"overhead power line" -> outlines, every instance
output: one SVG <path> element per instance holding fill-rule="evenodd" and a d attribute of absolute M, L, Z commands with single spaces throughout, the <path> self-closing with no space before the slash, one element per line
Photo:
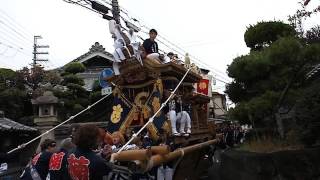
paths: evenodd
<path fill-rule="evenodd" d="M 0 32 L 0 41 L 4 43 L 18 47 L 22 47 L 22 49 L 28 50 L 32 50 L 32 46 L 31 44 L 27 44 L 19 42 L 15 39 L 10 37 L 10 36 L 5 33 L 4 34 L 1 30 Z"/>
<path fill-rule="evenodd" d="M 31 32 L 26 29 L 28 28 L 26 28 L 19 23 L 13 18 L 9 16 L 6 12 L 0 9 L 0 13 L 1 13 L 7 17 L 6 19 L 9 19 L 11 24 L 14 26 L 16 26 L 21 31 L 28 36 L 32 36 L 32 33 Z M 2 17 L 4 17 L 3 15 Z"/>
<path fill-rule="evenodd" d="M 209 67 L 211 72 L 216 76 L 218 76 L 221 78 L 215 78 L 216 80 L 224 83 L 228 83 L 228 81 L 230 81 L 225 74 L 221 71 L 204 62 L 198 58 L 192 55 L 189 56 L 194 60 L 192 61 L 194 61 L 206 68 Z M 174 43 L 170 41 L 165 37 L 161 35 L 158 35 L 158 37 L 157 41 L 161 44 L 165 46 L 169 49 L 178 54 L 184 57 L 187 52 L 179 46 Z M 86 0 L 77 0 L 79 1 L 73 0 L 63 0 L 66 2 L 79 5 L 90 10 L 103 15 L 104 16 L 106 15 L 105 14 L 94 9 L 89 5 L 92 5 L 92 1 Z M 131 17 L 128 11 L 121 6 L 119 6 L 120 12 L 124 13 L 129 19 L 139 23 L 141 28 L 143 28 L 146 30 L 140 29 L 143 33 L 147 34 L 149 33 L 145 31 L 149 31 L 151 29 L 147 26 L 140 23 L 143 22 L 139 19 Z M 101 1 L 107 5 L 111 5 L 112 7 L 112 2 L 105 0 L 96 1 L 96 2 L 101 3 Z M 121 16 L 121 18 L 124 22 L 129 21 L 125 17 Z M 124 30 L 128 31 L 129 30 L 122 26 Z M 143 40 L 142 36 L 138 36 L 139 38 Z"/>
<path fill-rule="evenodd" d="M 0 31 L 3 38 L 5 35 L 5 38 L 9 39 L 15 43 L 20 45 L 23 44 L 26 46 L 27 46 L 31 47 L 32 45 L 33 44 L 25 40 L 19 36 L 18 37 L 15 33 L 3 26 L 0 26 Z"/>
<path fill-rule="evenodd" d="M 161 44 L 165 46 L 176 53 L 184 57 L 187 52 L 187 51 L 182 48 L 169 40 L 165 37 L 162 35 L 158 35 L 157 41 Z M 209 67 L 211 68 L 210 70 L 216 75 L 222 78 L 223 79 L 225 79 L 224 82 L 226 81 L 230 81 L 226 74 L 219 70 L 206 63 L 198 58 L 190 54 L 190 57 L 193 58 L 194 61 L 200 64 L 205 67 Z M 151 29 L 149 27 L 145 25 L 141 25 L 141 20 L 137 20 L 137 18 L 136 20 L 141 26 L 141 28 L 145 28 L 147 30 L 141 30 L 142 33 L 148 34 L 148 31 Z M 125 10 L 126 11 L 123 11 L 129 18 L 134 19 L 136 18 L 134 18 L 130 17 L 129 12 Z M 123 9 L 123 7 L 120 7 L 120 9 Z M 176 48 L 174 48 L 170 47 L 172 46 Z M 124 17 L 121 18 L 125 19 Z M 166 41 L 167 43 L 163 42 Z M 104 1 L 106 0 L 102 0 Z M 171 45 L 168 45 L 169 44 Z"/>
<path fill-rule="evenodd" d="M 0 45 L 2 45 L 8 48 L 9 49 L 17 50 L 15 51 L 25 55 L 26 56 L 31 57 L 31 55 L 26 53 L 23 51 L 22 52 L 23 48 L 19 47 L 15 47 L 11 45 L 1 42 L 0 41 Z"/>
<path fill-rule="evenodd" d="M 0 24 L 2 24 L 6 27 L 11 30 L 24 39 L 28 42 L 31 42 L 32 44 L 32 41 L 26 37 L 21 33 L 17 31 L 19 30 L 17 30 L 13 27 L 11 26 L 7 23 L 1 20 L 0 19 Z"/>

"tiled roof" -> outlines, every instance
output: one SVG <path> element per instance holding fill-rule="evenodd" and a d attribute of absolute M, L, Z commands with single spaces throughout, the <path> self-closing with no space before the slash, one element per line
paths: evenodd
<path fill-rule="evenodd" d="M 16 122 L 4 117 L 0 117 L 0 131 L 39 131 L 35 128 L 33 128 Z"/>
<path fill-rule="evenodd" d="M 58 103 L 58 98 L 54 96 L 52 92 L 48 91 L 47 91 L 43 94 L 44 95 L 39 97 L 35 99 L 33 99 L 31 100 L 32 104 L 51 104 Z"/>
<path fill-rule="evenodd" d="M 102 45 L 101 46 L 99 42 L 95 42 L 95 44 L 91 46 L 91 47 L 88 52 L 84 54 L 72 61 L 73 62 L 78 62 L 82 60 L 83 59 L 84 59 L 92 54 L 96 53 L 98 52 L 103 54 L 111 58 L 112 59 L 113 59 L 113 55 L 105 50 L 105 49 Z"/>

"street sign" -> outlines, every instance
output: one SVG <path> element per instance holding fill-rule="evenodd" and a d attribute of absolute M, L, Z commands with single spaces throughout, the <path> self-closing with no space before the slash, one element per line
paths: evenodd
<path fill-rule="evenodd" d="M 112 87 L 104 87 L 106 88 L 102 88 L 101 91 L 101 95 L 108 95 L 112 93 Z"/>
<path fill-rule="evenodd" d="M 109 87 L 111 86 L 105 79 L 112 76 L 113 74 L 113 70 L 111 68 L 107 68 L 103 70 L 100 74 L 99 79 L 99 83 L 102 88 Z"/>

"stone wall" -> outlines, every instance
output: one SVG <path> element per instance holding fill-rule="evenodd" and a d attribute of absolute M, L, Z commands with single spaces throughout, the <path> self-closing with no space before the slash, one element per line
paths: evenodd
<path fill-rule="evenodd" d="M 238 151 L 233 150 L 226 152 L 221 155 L 221 163 L 217 164 L 210 168 L 209 173 L 209 179 L 226 180 L 258 180 L 305 180 L 320 179 L 320 148 L 312 148 L 314 149 L 297 150 L 276 152 L 274 153 L 257 153 Z"/>

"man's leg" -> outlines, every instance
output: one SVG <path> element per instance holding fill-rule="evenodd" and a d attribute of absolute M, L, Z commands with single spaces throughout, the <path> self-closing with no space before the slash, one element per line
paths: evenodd
<path fill-rule="evenodd" d="M 159 53 L 150 53 L 152 54 L 148 54 L 147 57 L 147 58 L 151 60 L 155 63 L 160 64 L 161 62 L 160 63 L 160 59 L 159 55 L 160 57 Z"/>
<path fill-rule="evenodd" d="M 186 117 L 187 131 L 186 133 L 190 134 L 191 132 L 191 119 L 189 115 L 185 110 L 184 112 Z"/>
<path fill-rule="evenodd" d="M 174 110 L 170 110 L 172 111 L 169 111 L 169 118 L 171 123 L 172 133 L 173 134 L 178 134 L 177 129 L 176 131 L 176 126 L 177 116 L 175 111 Z"/>
<path fill-rule="evenodd" d="M 167 166 L 165 169 L 165 180 L 172 180 L 173 179 L 173 175 L 174 171 L 173 169 Z"/>
<path fill-rule="evenodd" d="M 158 167 L 157 172 L 157 180 L 165 180 L 165 170 L 163 166 L 159 166 L 161 167 Z"/>
<path fill-rule="evenodd" d="M 185 134 L 185 130 L 184 132 L 186 121 L 186 117 L 184 113 L 184 111 L 180 112 L 179 112 L 177 116 L 177 120 L 179 116 L 180 120 L 180 131 L 178 131 L 182 134 Z"/>

